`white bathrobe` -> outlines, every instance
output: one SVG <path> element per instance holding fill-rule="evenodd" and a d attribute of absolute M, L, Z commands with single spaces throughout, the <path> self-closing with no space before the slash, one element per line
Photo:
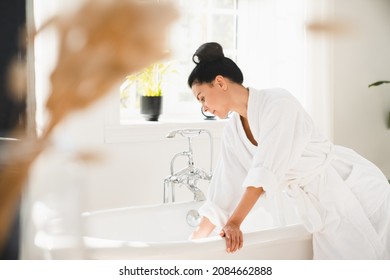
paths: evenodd
<path fill-rule="evenodd" d="M 265 192 L 261 197 L 259 203 L 278 206 L 282 190 L 293 198 L 305 226 L 313 235 L 314 259 L 390 259 L 390 186 L 382 172 L 373 164 L 350 149 L 334 145 L 318 132 L 311 119 L 297 100 L 289 93 L 282 89 L 257 90 L 250 88 L 248 104 L 248 119 L 251 131 L 258 144 L 254 146 L 247 138 L 238 115 L 234 113 L 226 127 L 223 134 L 221 156 L 214 173 L 208 194 L 208 199 L 200 210 L 201 215 L 208 217 L 217 227 L 222 227 L 234 210 L 247 186 L 263 187 Z"/>

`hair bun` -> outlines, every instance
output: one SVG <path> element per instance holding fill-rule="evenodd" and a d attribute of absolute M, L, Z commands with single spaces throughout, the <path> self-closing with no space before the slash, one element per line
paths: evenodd
<path fill-rule="evenodd" d="M 202 62 L 207 62 L 214 61 L 219 59 L 224 58 L 224 56 L 223 49 L 221 45 L 215 42 L 209 42 L 201 45 L 196 51 L 192 57 L 192 59 L 195 64 L 198 64 Z"/>

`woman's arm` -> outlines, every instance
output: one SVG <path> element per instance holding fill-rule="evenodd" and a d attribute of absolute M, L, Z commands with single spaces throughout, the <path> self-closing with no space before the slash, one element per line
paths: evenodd
<path fill-rule="evenodd" d="M 207 237 L 213 231 L 215 227 L 215 225 L 211 223 L 209 219 L 206 217 L 202 217 L 199 225 L 192 234 L 191 233 L 190 239 L 195 239 Z"/>
<path fill-rule="evenodd" d="M 247 188 L 235 210 L 231 216 L 228 220 L 226 224 L 222 229 L 220 233 L 221 237 L 224 237 L 226 242 L 226 248 L 227 252 L 234 252 L 238 249 L 241 249 L 243 245 L 243 235 L 240 229 L 241 224 L 260 196 L 263 192 L 263 187 L 247 187 Z"/>

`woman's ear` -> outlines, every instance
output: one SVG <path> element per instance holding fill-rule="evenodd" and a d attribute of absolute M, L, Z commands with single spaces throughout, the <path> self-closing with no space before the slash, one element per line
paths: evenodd
<path fill-rule="evenodd" d="M 226 90 L 227 88 L 227 80 L 221 75 L 217 75 L 215 79 L 216 85 L 218 85 L 221 89 Z"/>

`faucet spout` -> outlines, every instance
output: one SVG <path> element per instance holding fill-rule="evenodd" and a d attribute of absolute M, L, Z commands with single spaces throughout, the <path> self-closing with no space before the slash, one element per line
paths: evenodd
<path fill-rule="evenodd" d="M 194 186 L 191 190 L 193 192 L 194 196 L 194 200 L 198 202 L 198 201 L 202 201 L 206 200 L 204 193 L 198 188 Z"/>

